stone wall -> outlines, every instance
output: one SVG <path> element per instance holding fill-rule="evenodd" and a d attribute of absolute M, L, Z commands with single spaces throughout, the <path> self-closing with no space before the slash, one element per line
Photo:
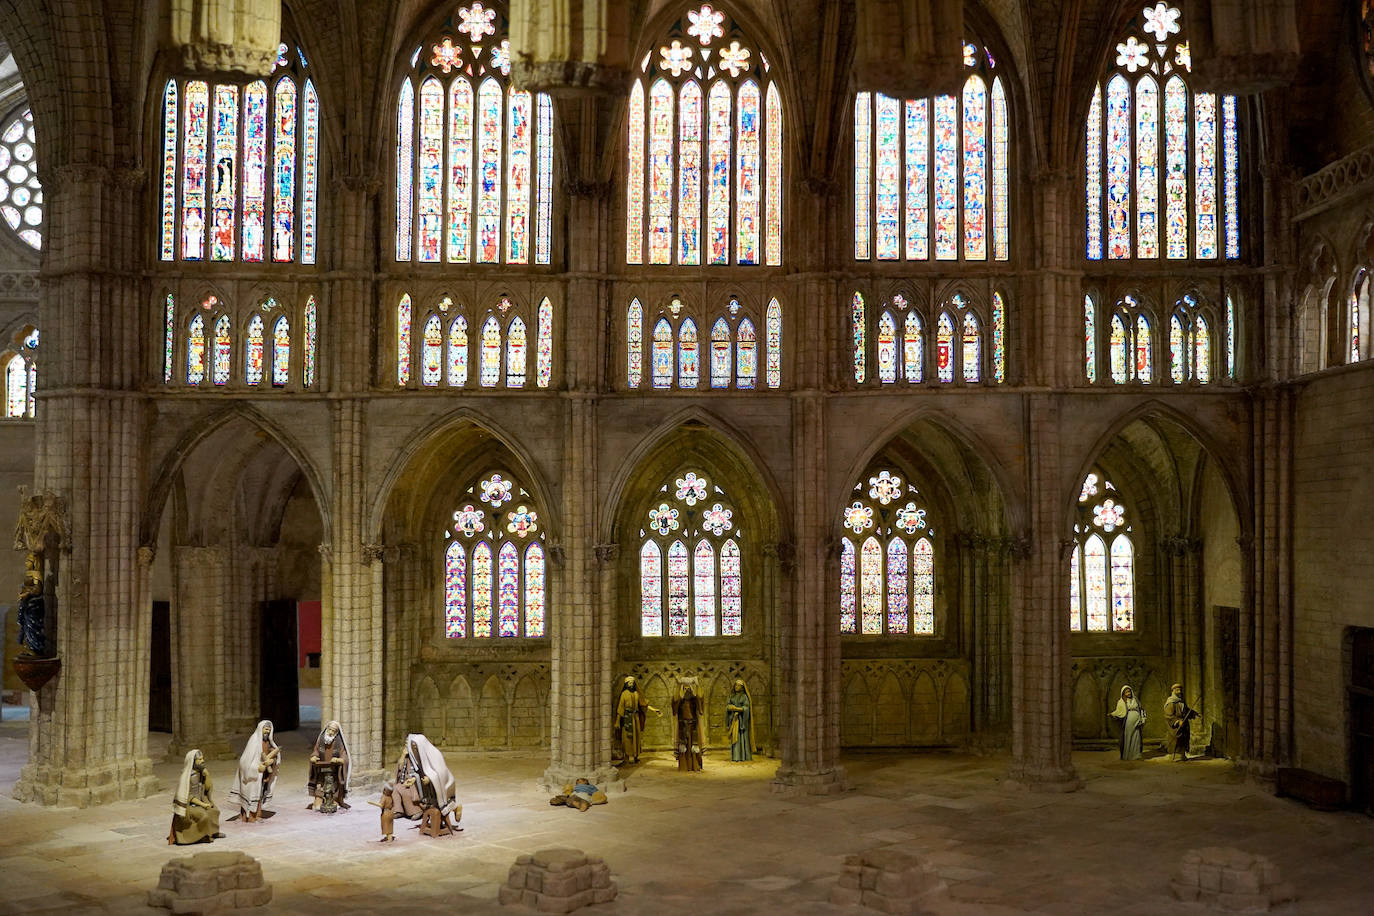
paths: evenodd
<path fill-rule="evenodd" d="M 961 745 L 968 740 L 971 727 L 971 711 L 968 661 L 960 659 L 846 659 L 842 666 L 842 688 L 840 740 L 843 747 L 876 747 Z"/>
<path fill-rule="evenodd" d="M 407 731 L 424 733 L 436 745 L 443 748 L 485 750 L 547 748 L 550 740 L 549 671 L 548 663 L 469 663 L 423 662 L 413 668 L 413 702 L 408 718 L 402 714 L 401 720 L 410 722 Z"/>

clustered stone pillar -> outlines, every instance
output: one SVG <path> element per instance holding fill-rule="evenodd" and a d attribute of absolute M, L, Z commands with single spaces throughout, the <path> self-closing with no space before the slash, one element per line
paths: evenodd
<path fill-rule="evenodd" d="M 62 671 L 37 694 L 32 705 L 29 760 L 14 788 L 17 799 L 80 807 L 150 794 L 157 785 L 147 753 L 148 657 L 151 607 L 141 602 L 136 560 L 144 486 L 141 447 L 146 405 L 137 393 L 142 361 L 125 357 L 144 350 L 146 285 L 141 278 L 143 173 L 86 165 L 62 165 L 41 171 L 47 203 L 39 321 L 51 346 L 37 412 L 36 491 L 53 493 L 65 502 L 65 526 L 58 560 L 56 631 L 48 636 L 62 662 Z M 53 145 L 52 161 L 61 162 L 77 141 Z"/>
<path fill-rule="evenodd" d="M 173 736 L 168 753 L 175 758 L 196 747 L 209 758 L 230 756 L 231 752 L 225 699 L 226 619 L 224 604 L 228 573 L 227 551 L 220 547 L 192 547 L 172 548 L 174 590 L 171 621 L 171 646 L 172 682 L 179 687 L 172 692 Z"/>

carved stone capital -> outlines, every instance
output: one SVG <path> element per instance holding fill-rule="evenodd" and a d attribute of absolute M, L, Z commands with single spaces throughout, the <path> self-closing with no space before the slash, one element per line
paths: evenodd
<path fill-rule="evenodd" d="M 332 563 L 333 559 L 333 555 L 332 546 L 327 543 L 322 543 L 316 546 L 319 554 L 325 562 Z"/>
<path fill-rule="evenodd" d="M 598 565 L 602 566 L 606 566 L 615 562 L 619 553 L 619 547 L 618 543 L 596 544 L 593 549 Z"/>
<path fill-rule="evenodd" d="M 1161 548 L 1166 555 L 1173 557 L 1183 557 L 1200 549 L 1201 542 L 1181 535 L 1177 535 L 1161 539 L 1160 544 Z"/>
<path fill-rule="evenodd" d="M 1064 539 L 1059 542 L 1060 554 L 1061 559 L 1067 561 L 1072 557 L 1077 546 L 1077 541 L 1073 539 Z"/>
<path fill-rule="evenodd" d="M 151 567 L 156 557 L 156 545 L 142 545 L 137 549 L 136 556 L 136 561 L 139 567 L 146 569 Z"/>
<path fill-rule="evenodd" d="M 515 56 L 511 62 L 511 83 L 523 90 L 548 92 L 556 97 L 568 94 L 601 94 L 622 93 L 629 78 L 628 71 L 621 67 L 614 67 L 592 62 L 574 61 L 534 61 L 522 56 Z"/>
<path fill-rule="evenodd" d="M 365 194 L 369 196 L 377 194 L 382 189 L 382 181 L 379 176 L 369 175 L 345 174 L 335 178 L 333 184 L 337 190 L 344 192 Z"/>
<path fill-rule="evenodd" d="M 560 544 L 550 544 L 547 549 L 547 554 L 551 562 L 558 567 L 562 567 L 566 565 L 566 553 L 564 547 Z"/>
<path fill-rule="evenodd" d="M 790 541 L 782 541 L 765 545 L 764 554 L 777 558 L 780 572 L 786 577 L 791 577 L 795 571 L 796 563 L 796 544 Z"/>
<path fill-rule="evenodd" d="M 361 556 L 364 563 L 370 565 L 383 562 L 386 559 L 387 549 L 385 545 L 378 543 L 365 543 L 361 545 Z"/>
<path fill-rule="evenodd" d="M 611 198 L 615 186 L 609 181 L 594 181 L 571 177 L 564 180 L 563 186 L 566 193 L 571 197 L 578 197 L 599 200 Z"/>

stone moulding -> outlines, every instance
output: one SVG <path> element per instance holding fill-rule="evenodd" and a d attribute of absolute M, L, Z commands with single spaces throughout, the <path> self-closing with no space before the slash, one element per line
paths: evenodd
<path fill-rule="evenodd" d="M 1374 144 L 1351 153 L 1316 172 L 1297 181 L 1294 222 L 1301 222 L 1327 210 L 1351 197 L 1374 190 Z"/>

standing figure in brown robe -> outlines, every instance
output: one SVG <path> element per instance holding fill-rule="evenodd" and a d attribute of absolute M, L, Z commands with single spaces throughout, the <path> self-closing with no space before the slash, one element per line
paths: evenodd
<path fill-rule="evenodd" d="M 219 830 L 220 811 L 212 801 L 210 777 L 202 754 L 197 748 L 186 753 L 183 769 L 174 798 L 172 822 L 167 844 L 186 845 L 209 841 L 225 836 Z"/>
<path fill-rule="evenodd" d="M 1165 702 L 1166 723 L 1169 729 L 1166 741 L 1166 750 L 1171 756 L 1171 760 L 1186 762 L 1190 748 L 1190 720 L 1196 717 L 1196 712 L 1188 706 L 1182 694 L 1182 684 L 1173 684 L 1170 697 Z"/>
<path fill-rule="evenodd" d="M 636 680 L 633 676 L 625 676 L 616 705 L 613 732 L 615 738 L 620 742 L 624 763 L 638 763 L 642 749 L 643 733 L 646 721 L 646 710 L 652 711 L 659 716 L 663 715 L 660 710 L 649 705 L 637 687 Z"/>
<path fill-rule="evenodd" d="M 674 721 L 673 747 L 680 771 L 698 771 L 703 769 L 702 751 L 705 744 L 705 713 L 703 700 L 697 695 L 698 680 L 694 677 L 680 678 L 678 695 L 672 702 Z"/>

